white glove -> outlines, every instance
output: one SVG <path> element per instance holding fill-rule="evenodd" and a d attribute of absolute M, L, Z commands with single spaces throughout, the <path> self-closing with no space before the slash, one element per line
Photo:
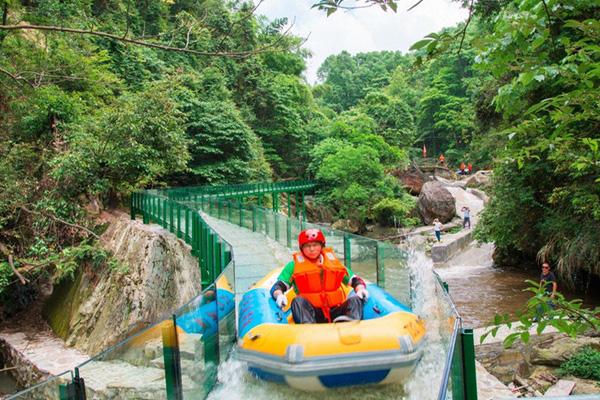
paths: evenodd
<path fill-rule="evenodd" d="M 358 284 L 355 289 L 356 295 L 361 299 L 366 301 L 368 298 L 369 294 L 367 290 L 363 284 Z"/>
<path fill-rule="evenodd" d="M 287 297 L 282 293 L 283 294 L 279 294 L 276 299 L 276 303 L 278 307 L 283 309 L 288 303 Z"/>

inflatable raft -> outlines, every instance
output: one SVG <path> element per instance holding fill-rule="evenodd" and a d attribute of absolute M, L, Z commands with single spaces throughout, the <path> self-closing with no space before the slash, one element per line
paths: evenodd
<path fill-rule="evenodd" d="M 424 322 L 407 307 L 376 285 L 368 283 L 369 299 L 364 305 L 363 320 L 325 324 L 294 324 L 289 306 L 295 294 L 293 288 L 287 292 L 288 306 L 283 310 L 278 308 L 269 291 L 282 269 L 273 271 L 244 294 L 239 307 L 237 358 L 248 363 L 250 372 L 261 379 L 285 384 L 303 390 L 319 390 L 354 385 L 400 383 L 405 382 L 421 357 L 425 330 Z M 351 287 L 344 287 L 349 295 L 352 291 Z"/>

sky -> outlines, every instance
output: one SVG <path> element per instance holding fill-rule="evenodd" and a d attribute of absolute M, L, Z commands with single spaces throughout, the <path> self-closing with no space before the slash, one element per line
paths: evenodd
<path fill-rule="evenodd" d="M 449 0 L 425 0 L 411 11 L 407 11 L 417 0 L 398 0 L 398 12 L 384 11 L 377 7 L 366 8 L 349 11 L 339 10 L 327 17 L 325 12 L 310 8 L 317 0 L 264 0 L 256 12 L 271 18 L 288 17 L 289 21 L 294 23 L 291 33 L 297 36 L 309 37 L 304 46 L 314 54 L 307 62 L 306 80 L 313 85 L 317 80 L 317 69 L 330 54 L 339 54 L 343 49 L 353 54 L 361 52 L 389 50 L 399 50 L 406 53 L 411 45 L 430 33 L 466 20 L 468 12 L 457 3 Z"/>

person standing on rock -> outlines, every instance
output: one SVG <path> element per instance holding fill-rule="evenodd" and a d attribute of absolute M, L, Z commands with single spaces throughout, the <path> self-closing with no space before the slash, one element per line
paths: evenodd
<path fill-rule="evenodd" d="M 442 224 L 439 220 L 438 218 L 435 218 L 433 222 L 434 227 L 434 231 L 437 241 L 440 242 L 441 240 L 441 236 Z"/>
<path fill-rule="evenodd" d="M 468 162 L 467 167 L 467 171 L 470 176 L 472 173 L 472 171 L 473 167 L 471 162 Z"/>
<path fill-rule="evenodd" d="M 444 153 L 440 154 L 439 159 L 439 163 L 440 165 L 444 165 L 445 163 L 445 158 L 443 154 Z"/>
<path fill-rule="evenodd" d="M 466 206 L 463 206 L 461 210 L 463 214 L 463 229 L 468 225 L 469 230 L 471 228 L 470 213 L 470 208 Z"/>

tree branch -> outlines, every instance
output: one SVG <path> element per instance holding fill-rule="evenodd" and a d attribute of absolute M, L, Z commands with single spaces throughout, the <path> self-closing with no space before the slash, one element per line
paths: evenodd
<path fill-rule="evenodd" d="M 0 243 L 0 251 L 7 257 L 9 266 L 10 266 L 14 274 L 17 276 L 21 283 L 23 285 L 27 284 L 29 281 L 21 275 L 19 271 L 15 268 L 13 259 L 13 255 L 11 251 L 2 243 Z"/>
<path fill-rule="evenodd" d="M 0 72 L 8 76 L 14 80 L 21 85 L 22 85 L 22 82 L 21 81 L 25 82 L 33 88 L 34 88 L 34 85 L 30 82 L 26 80 L 26 79 L 19 75 L 15 75 L 8 71 L 0 67 Z"/>
<path fill-rule="evenodd" d="M 462 35 L 458 51 L 459 56 L 460 55 L 462 48 L 464 40 L 466 36 L 467 29 L 470 23 L 473 13 L 474 0 L 471 0 L 469 7 L 469 13 L 467 21 L 466 21 L 464 29 L 462 31 Z"/>
<path fill-rule="evenodd" d="M 83 226 L 77 224 L 71 223 L 59 218 L 54 215 L 36 211 L 30 210 L 23 206 L 19 207 L 27 213 L 37 215 L 41 215 L 50 218 L 55 221 L 59 222 L 63 224 L 86 232 L 91 235 L 97 239 L 101 239 L 98 235 L 89 229 Z"/>
<path fill-rule="evenodd" d="M 224 57 L 236 57 L 243 58 L 265 52 L 274 51 L 271 45 L 251 51 L 227 52 L 210 52 L 170 46 L 154 43 L 118 36 L 110 33 L 98 31 L 71 28 L 55 26 L 37 25 L 0 25 L 0 30 L 30 30 L 53 31 L 98 36 L 117 41 L 168 51 L 187 53 L 199 56 Z"/>

